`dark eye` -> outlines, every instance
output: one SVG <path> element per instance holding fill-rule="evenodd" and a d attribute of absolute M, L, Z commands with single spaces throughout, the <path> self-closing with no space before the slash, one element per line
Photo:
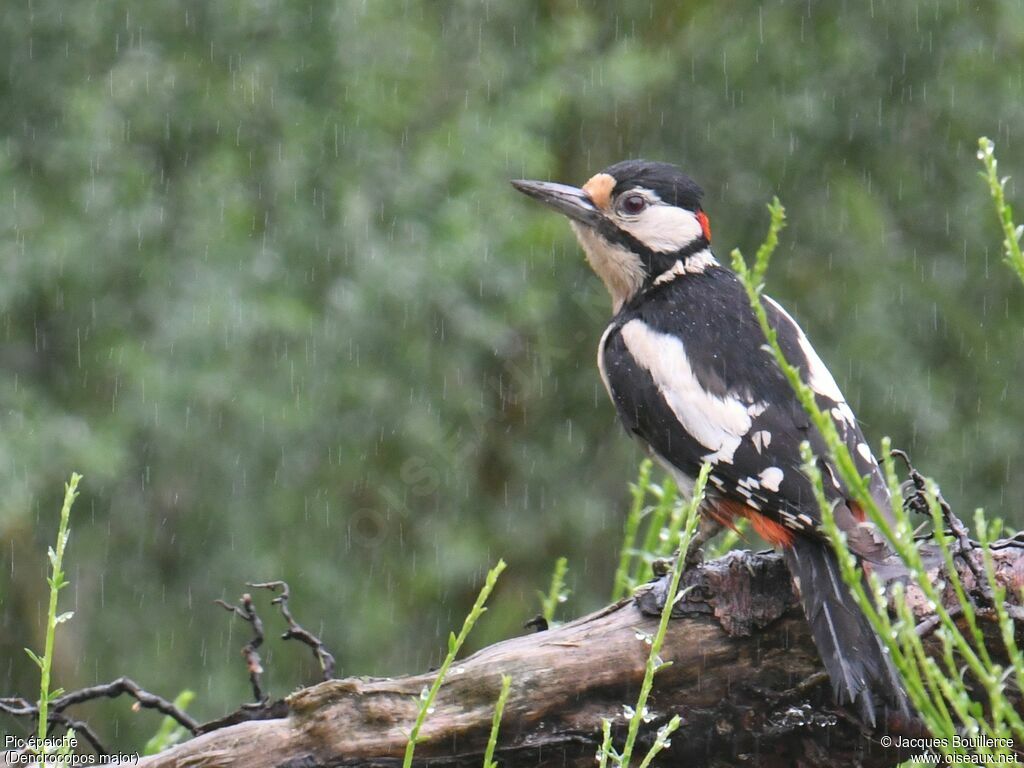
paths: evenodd
<path fill-rule="evenodd" d="M 646 208 L 647 202 L 645 198 L 641 195 L 633 194 L 624 198 L 620 204 L 620 208 L 624 214 L 633 215 L 638 214 Z"/>

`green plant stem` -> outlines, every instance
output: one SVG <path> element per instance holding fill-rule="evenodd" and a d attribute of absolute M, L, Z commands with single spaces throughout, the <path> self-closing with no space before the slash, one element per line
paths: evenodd
<path fill-rule="evenodd" d="M 942 643 L 945 671 L 924 652 L 911 609 L 900 599 L 901 587 L 894 588 L 897 622 L 889 618 L 885 591 L 874 573 L 870 577 L 870 594 L 862 572 L 832 514 L 832 506 L 826 498 L 817 459 L 806 440 L 801 446 L 804 471 L 811 481 L 822 517 L 822 527 L 838 556 L 844 582 L 888 650 L 914 707 L 935 737 L 948 739 L 960 732 L 1024 739 L 1024 723 L 1007 699 L 1004 691 L 1006 672 L 989 657 L 975 617 L 974 608 L 959 579 L 953 560 L 952 540 L 945 535 L 937 488 L 930 480 L 925 490 L 937 543 L 974 643 L 961 632 L 931 579 L 916 543 L 908 515 L 900 506 L 884 514 L 869 490 L 867 477 L 861 476 L 831 417 L 820 408 L 812 390 L 803 382 L 800 371 L 788 362 L 769 323 L 761 297 L 764 274 L 786 216 L 780 203 L 775 198 L 770 206 L 771 222 L 768 236 L 758 252 L 755 268 L 751 271 L 737 249 L 732 252 L 733 265 L 745 287 L 750 303 L 775 359 L 825 443 L 825 454 L 835 467 L 849 497 L 857 502 L 891 545 L 940 621 L 936 634 Z M 996 180 L 994 158 L 986 165 L 1006 237 L 1007 259 L 1013 267 L 1018 263 L 1020 230 L 1015 229 L 1002 193 L 1003 182 Z M 958 657 L 986 691 L 991 717 L 983 717 L 984 709 L 971 698 Z M 887 440 L 882 447 L 886 479 L 893 499 L 901 498 Z M 996 609 L 1004 636 L 1009 636 L 1008 651 L 1014 659 L 1013 622 Z M 965 754 L 964 749 L 948 749 L 938 746 L 945 755 Z M 986 553 L 983 534 L 983 554 L 990 563 L 990 553 Z"/>
<path fill-rule="evenodd" d="M 652 745 L 647 754 L 640 763 L 639 768 L 648 768 L 656 756 L 664 749 L 670 745 L 668 738 L 671 734 L 675 732 L 682 723 L 682 718 L 678 715 L 674 715 L 670 721 L 663 728 L 659 730 L 655 741 Z"/>
<path fill-rule="evenodd" d="M 992 539 L 998 535 L 998 531 L 989 531 L 988 524 L 981 509 L 975 511 L 975 532 L 978 537 L 982 547 L 984 567 L 989 587 L 995 598 L 995 606 L 1003 640 L 1014 674 L 1018 689 L 1024 691 L 1024 656 L 1016 642 L 1014 629 L 1015 625 L 1006 608 L 1006 589 L 996 583 L 995 569 L 990 546 Z M 992 528 L 999 528 L 995 523 Z"/>
<path fill-rule="evenodd" d="M 611 728 L 611 721 L 607 718 L 602 718 L 602 742 L 598 752 L 597 760 L 598 762 L 598 768 L 607 768 L 608 762 L 613 750 Z"/>
<path fill-rule="evenodd" d="M 71 509 L 78 494 L 77 489 L 82 476 L 77 473 L 72 473 L 70 480 L 66 485 L 55 549 L 50 549 L 48 553 L 51 566 L 51 574 L 47 580 L 50 590 L 44 651 L 40 660 L 41 664 L 38 734 L 39 740 L 44 740 L 48 732 L 48 704 L 53 695 L 50 689 L 51 676 L 56 626 L 71 615 L 65 614 L 58 620 L 57 609 L 59 591 L 67 585 L 63 568 L 63 559 L 69 536 L 69 522 Z"/>
<path fill-rule="evenodd" d="M 1021 249 L 1021 240 L 1024 235 L 1024 227 L 1018 227 L 1013 220 L 1012 208 L 1005 198 L 1005 186 L 1007 179 L 998 177 L 998 162 L 994 153 L 994 143 L 986 137 L 980 137 L 979 142 L 979 149 L 977 156 L 986 170 L 980 174 L 987 181 L 1004 237 L 1004 260 L 1024 283 L 1024 256 Z"/>
<path fill-rule="evenodd" d="M 502 717 L 509 694 L 512 680 L 511 676 L 502 674 L 501 679 L 501 689 L 496 704 L 489 736 L 483 762 L 483 768 L 497 768 L 497 764 L 493 759 Z"/>
<path fill-rule="evenodd" d="M 484 584 L 458 635 L 451 633 L 449 637 L 448 652 L 426 696 L 422 698 L 415 722 L 409 734 L 403 762 L 403 768 L 411 768 L 413 758 L 420 731 L 433 706 L 434 701 L 451 665 L 479 617 L 487 610 L 485 604 L 493 589 L 499 576 L 506 567 L 504 560 L 500 560 L 488 574 Z"/>
<path fill-rule="evenodd" d="M 616 762 L 621 766 L 628 767 L 646 708 L 646 704 L 653 686 L 654 675 L 672 662 L 661 662 L 660 652 L 664 642 L 670 618 L 679 590 L 679 585 L 684 568 L 687 551 L 698 524 L 699 518 L 698 509 L 703 500 L 705 488 L 711 465 L 705 462 L 694 485 L 692 496 L 686 507 L 680 541 L 657 631 L 652 641 L 645 667 L 645 673 L 634 711 L 629 723 L 626 739 L 623 749 Z"/>
<path fill-rule="evenodd" d="M 634 557 L 628 582 L 632 588 L 648 580 L 653 576 L 652 560 L 672 553 L 682 519 L 682 510 L 676 509 L 678 500 L 678 489 L 672 477 L 666 477 L 661 486 L 650 484 L 649 491 L 656 501 L 653 507 L 645 507 L 645 513 L 648 518 L 642 541 L 632 550 Z"/>
<path fill-rule="evenodd" d="M 644 509 L 644 504 L 650 483 L 650 477 L 653 464 L 650 459 L 644 459 L 640 465 L 637 482 L 631 486 L 632 503 L 624 525 L 623 542 L 615 575 L 611 600 L 614 602 L 626 596 L 632 586 L 629 575 L 631 560 L 634 555 L 634 547 Z"/>
<path fill-rule="evenodd" d="M 542 615 L 546 622 L 550 625 L 553 621 L 555 613 L 559 604 L 564 601 L 566 594 L 564 587 L 564 579 L 568 569 L 568 559 L 564 557 L 559 557 L 556 562 L 547 594 L 539 593 L 541 597 Z"/>

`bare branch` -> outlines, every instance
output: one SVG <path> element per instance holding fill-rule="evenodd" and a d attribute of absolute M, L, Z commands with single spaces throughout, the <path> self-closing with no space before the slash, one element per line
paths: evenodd
<path fill-rule="evenodd" d="M 240 605 L 234 606 L 219 598 L 213 602 L 228 611 L 233 613 L 252 626 L 253 638 L 243 646 L 241 653 L 246 662 L 255 701 L 261 705 L 267 702 L 268 698 L 262 689 L 262 679 L 263 669 L 258 649 L 263 643 L 265 638 L 263 625 L 262 621 L 255 611 L 251 595 L 247 592 L 241 596 Z"/>
<path fill-rule="evenodd" d="M 290 595 L 289 585 L 284 580 L 259 583 L 251 583 L 247 586 L 254 588 L 267 589 L 275 593 L 280 590 L 281 594 L 274 598 L 271 602 L 279 606 L 281 614 L 289 627 L 280 637 L 285 640 L 294 639 L 310 647 L 321 668 L 324 680 L 329 680 L 334 678 L 336 659 L 327 649 L 323 642 L 296 622 L 290 611 L 288 602 Z"/>

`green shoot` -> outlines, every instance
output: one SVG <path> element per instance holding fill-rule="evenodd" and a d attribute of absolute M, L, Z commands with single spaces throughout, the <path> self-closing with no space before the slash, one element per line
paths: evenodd
<path fill-rule="evenodd" d="M 501 721 L 510 690 L 512 678 L 504 673 L 501 677 L 501 688 L 496 705 L 483 762 L 483 768 L 498 768 L 498 764 L 493 758 L 496 746 Z M 561 557 L 560 561 L 565 559 Z"/>
<path fill-rule="evenodd" d="M 633 588 L 653 577 L 652 562 L 656 558 L 670 555 L 673 550 L 671 543 L 677 540 L 682 511 L 677 487 L 671 478 L 666 477 L 661 486 L 651 484 L 648 489 L 655 500 L 653 507 L 648 508 L 649 518 L 645 534 L 638 550 L 634 550 L 636 556 L 634 560 L 630 581 Z"/>
<path fill-rule="evenodd" d="M 49 703 L 63 693 L 62 689 L 51 690 L 50 687 L 56 626 L 72 618 L 74 612 L 57 613 L 58 596 L 61 589 L 69 585 L 63 567 L 64 556 L 69 537 L 69 522 L 71 509 L 78 494 L 77 489 L 82 476 L 73 472 L 69 481 L 66 485 L 55 548 L 48 548 L 48 558 L 52 569 L 47 580 L 50 590 L 46 634 L 43 655 L 39 656 L 26 647 L 25 652 L 40 669 L 40 685 L 38 735 L 40 742 L 45 742 L 48 730 Z"/>
<path fill-rule="evenodd" d="M 506 564 L 502 559 L 488 574 L 485 582 L 458 635 L 450 633 L 448 644 L 448 652 L 441 666 L 438 670 L 433 683 L 429 689 L 424 688 L 420 698 L 419 710 L 414 724 L 409 734 L 403 761 L 403 768 L 411 768 L 416 745 L 421 741 L 419 733 L 428 716 L 433 710 L 433 705 L 439 690 L 444 681 L 450 667 L 476 622 L 486 610 L 485 604 Z"/>
<path fill-rule="evenodd" d="M 636 587 L 653 577 L 652 563 L 658 559 L 671 556 L 679 544 L 680 530 L 683 524 L 685 506 L 674 481 L 668 476 L 660 486 L 651 481 L 652 462 L 647 458 L 640 464 L 637 482 L 631 485 L 632 503 L 625 523 L 619 561 L 613 583 L 612 600 L 616 601 L 631 594 Z"/>
<path fill-rule="evenodd" d="M 1003 246 L 1004 250 L 1004 260 L 1024 283 L 1024 254 L 1022 256 L 1021 241 L 1024 236 L 1024 225 L 1018 226 L 1014 224 L 1012 208 L 1005 198 L 1005 187 L 1008 177 L 999 179 L 997 169 L 998 164 L 994 152 L 994 143 L 986 137 L 980 137 L 977 156 L 986 169 L 979 174 L 987 181 L 996 211 L 1004 236 Z"/>
<path fill-rule="evenodd" d="M 928 573 L 907 512 L 898 503 L 891 512 L 881 510 L 869 491 L 867 477 L 861 477 L 831 417 L 821 410 L 811 389 L 801 379 L 800 372 L 786 360 L 761 300 L 764 277 L 778 234 L 784 223 L 784 211 L 776 198 L 769 207 L 771 218 L 769 234 L 758 253 L 755 269 L 749 270 L 739 251 L 733 251 L 733 265 L 745 287 L 752 307 L 776 361 L 825 442 L 827 454 L 850 495 L 885 536 L 910 573 L 909 586 L 896 585 L 892 596 L 897 620 L 890 619 L 886 591 L 873 573 L 868 584 L 832 514 L 832 506 L 826 498 L 817 459 L 806 441 L 802 447 L 804 470 L 812 483 L 823 520 L 822 527 L 836 551 L 845 583 L 887 648 L 912 703 L 946 757 L 974 754 L 1010 757 L 1013 743 L 1024 741 L 1024 724 L 1005 694 L 1007 672 L 990 657 L 976 617 L 977 612 L 955 569 L 953 541 L 944 531 L 945 523 L 935 483 L 928 481 L 925 493 L 932 519 L 934 542 L 943 561 L 969 633 L 962 632 Z M 1002 603 L 1002 592 L 994 589 L 995 581 L 984 516 L 976 515 L 988 583 L 996 596 L 996 617 L 1017 681 L 1024 677 L 1024 662 L 1014 642 L 1014 625 Z M 939 662 L 926 653 L 914 616 L 903 594 L 910 585 L 921 592 L 939 622 L 934 634 L 941 644 Z M 885 473 L 893 499 L 901 498 L 887 439 L 882 446 Z M 985 694 L 987 709 L 973 699 L 967 672 L 977 680 Z M 993 746 L 962 743 L 962 734 L 1000 740 Z M 1011 226 L 1007 237 L 1014 232 L 1006 208 L 1001 208 L 1003 220 Z"/>
<path fill-rule="evenodd" d="M 683 509 L 678 550 L 676 554 L 671 577 L 656 633 L 653 638 L 645 638 L 651 646 L 645 665 L 645 672 L 635 707 L 627 707 L 626 712 L 629 719 L 626 740 L 620 753 L 612 745 L 610 720 L 605 719 L 602 723 L 603 741 L 597 757 L 600 766 L 606 766 L 609 759 L 620 768 L 629 768 L 641 724 L 651 718 L 646 707 L 656 673 L 672 663 L 661 660 L 660 654 L 666 635 L 673 608 L 680 594 L 679 586 L 685 563 L 686 555 L 699 522 L 699 507 L 703 500 L 705 488 L 711 465 L 704 464 L 695 483 L 692 497 Z M 640 763 L 641 768 L 646 768 L 658 753 L 670 745 L 669 738 L 681 723 L 679 716 L 675 716 L 658 730 L 654 744 Z"/>
<path fill-rule="evenodd" d="M 622 547 L 620 553 L 619 562 L 614 579 L 612 597 L 613 602 L 618 600 L 630 594 L 632 587 L 629 576 L 633 555 L 633 549 L 644 513 L 644 506 L 650 483 L 651 472 L 653 464 L 650 459 L 644 459 L 640 464 L 637 482 L 631 486 L 632 503 L 625 522 Z"/>
<path fill-rule="evenodd" d="M 169 716 L 165 716 L 162 721 L 157 731 L 146 743 L 142 755 L 155 755 L 182 741 L 190 736 L 188 731 Z M 194 692 L 186 689 L 179 693 L 172 704 L 181 711 L 185 711 L 195 696 Z"/>
<path fill-rule="evenodd" d="M 599 768 L 607 768 L 609 759 L 613 752 L 612 736 L 611 729 L 611 721 L 607 718 L 602 718 L 602 743 L 597 752 L 597 759 Z"/>
<path fill-rule="evenodd" d="M 564 579 L 568 569 L 568 559 L 560 556 L 556 562 L 548 592 L 537 592 L 541 602 L 541 614 L 550 627 L 553 623 L 554 617 L 559 605 L 568 599 L 570 592 L 565 588 Z"/>

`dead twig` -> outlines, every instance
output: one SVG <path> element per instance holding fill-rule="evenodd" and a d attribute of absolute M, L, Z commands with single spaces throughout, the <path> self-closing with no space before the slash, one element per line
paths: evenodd
<path fill-rule="evenodd" d="M 48 721 L 61 724 L 66 730 L 74 730 L 75 734 L 84 738 L 90 745 L 97 755 L 102 756 L 108 756 L 110 753 L 104 746 L 98 736 L 85 721 L 73 719 L 68 716 L 61 713 L 54 713 L 48 716 Z"/>
<path fill-rule="evenodd" d="M 995 597 L 984 573 L 970 553 L 978 546 L 970 538 L 968 529 L 952 510 L 950 506 L 936 486 L 935 501 L 939 506 L 943 517 L 956 541 L 956 553 L 966 565 L 973 576 L 976 588 L 991 607 L 995 604 Z M 906 501 L 910 508 L 928 514 L 930 507 L 926 479 L 914 467 L 905 451 L 892 448 L 890 455 L 901 460 L 906 466 L 914 495 Z"/>
<path fill-rule="evenodd" d="M 242 647 L 241 654 L 246 662 L 255 701 L 260 706 L 266 704 L 269 698 L 262 690 L 262 679 L 263 669 L 258 649 L 263 643 L 265 638 L 262 621 L 255 611 L 251 595 L 247 592 L 241 596 L 240 605 L 232 605 L 219 598 L 213 602 L 228 611 L 233 613 L 252 626 L 253 638 Z"/>
<path fill-rule="evenodd" d="M 288 713 L 288 704 L 283 700 L 272 701 L 263 689 L 262 678 L 264 671 L 258 650 L 265 642 L 264 625 L 255 610 L 251 594 L 246 593 L 241 596 L 238 606 L 219 599 L 214 602 L 221 607 L 235 614 L 252 627 L 254 635 L 243 647 L 241 652 L 248 669 L 255 702 L 243 704 L 239 709 L 222 717 L 199 726 L 200 733 L 206 733 L 236 724 L 253 721 L 284 718 Z M 321 668 L 324 681 L 334 679 L 336 660 L 320 639 L 300 625 L 291 613 L 289 605 L 290 591 L 288 584 L 282 580 L 257 583 L 247 583 L 248 588 L 265 589 L 278 593 L 270 602 L 278 606 L 288 628 L 281 636 L 284 640 L 295 639 L 311 649 Z"/>
<path fill-rule="evenodd" d="M 321 668 L 324 681 L 333 679 L 335 675 L 335 658 L 326 647 L 321 639 L 304 628 L 295 620 L 290 611 L 288 602 L 290 595 L 289 585 L 284 580 L 259 583 L 249 583 L 249 587 L 269 590 L 273 592 L 281 592 L 270 602 L 279 606 L 281 614 L 289 627 L 280 637 L 285 640 L 294 639 L 306 645 L 311 649 Z"/>
<path fill-rule="evenodd" d="M 0 712 L 16 717 L 34 716 L 38 715 L 38 708 L 31 704 L 25 699 L 14 697 L 0 698 Z"/>
<path fill-rule="evenodd" d="M 156 710 L 173 719 L 193 734 L 197 732 L 198 723 L 192 718 L 169 701 L 143 689 L 130 678 L 122 677 L 108 683 L 89 687 L 66 693 L 51 702 L 50 707 L 54 712 L 61 712 L 69 706 L 100 698 L 115 698 L 121 695 L 128 695 L 135 699 L 140 707 Z"/>
<path fill-rule="evenodd" d="M 63 712 L 68 708 L 78 704 L 103 698 L 115 698 L 122 695 L 127 695 L 135 699 L 137 707 L 156 710 L 173 719 L 194 735 L 199 733 L 199 723 L 169 701 L 145 690 L 130 678 L 122 677 L 108 683 L 87 687 L 63 694 L 50 702 L 48 721 L 68 729 L 73 729 L 84 738 L 99 755 L 109 754 L 99 737 L 86 722 L 74 719 Z M 27 717 L 38 721 L 39 713 L 38 706 L 20 698 L 0 698 L 0 712 L 16 717 Z"/>
<path fill-rule="evenodd" d="M 915 630 L 919 637 L 924 638 L 928 636 L 940 626 L 942 620 L 939 615 L 933 614 L 916 625 Z M 963 608 L 958 604 L 954 604 L 947 609 L 947 613 L 951 618 L 955 618 L 963 613 Z"/>

